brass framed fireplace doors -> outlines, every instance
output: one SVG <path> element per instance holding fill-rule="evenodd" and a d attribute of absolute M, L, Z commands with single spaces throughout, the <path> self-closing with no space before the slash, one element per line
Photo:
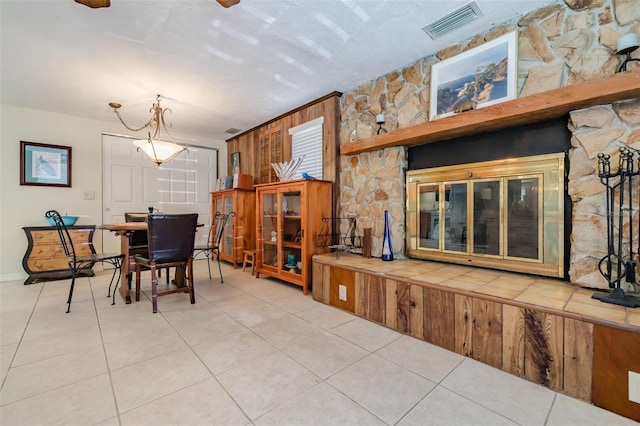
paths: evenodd
<path fill-rule="evenodd" d="M 564 153 L 557 153 L 415 170 L 407 171 L 407 253 L 409 257 L 563 278 L 565 273 L 564 260 Z"/>

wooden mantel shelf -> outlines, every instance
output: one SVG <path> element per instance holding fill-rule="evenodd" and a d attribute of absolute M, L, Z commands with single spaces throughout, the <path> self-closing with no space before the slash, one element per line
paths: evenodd
<path fill-rule="evenodd" d="M 360 140 L 342 145 L 340 151 L 341 155 L 350 155 L 402 145 L 409 146 L 424 144 L 461 136 L 496 130 L 560 117 L 574 110 L 597 105 L 608 104 L 616 101 L 640 97 L 640 71 L 628 71 L 603 78 L 536 94 L 444 118 L 382 134 L 369 139 Z"/>

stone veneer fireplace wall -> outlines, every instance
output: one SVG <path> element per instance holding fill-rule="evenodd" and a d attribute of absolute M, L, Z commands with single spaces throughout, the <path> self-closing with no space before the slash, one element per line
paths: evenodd
<path fill-rule="evenodd" d="M 386 131 L 409 127 L 428 121 L 430 68 L 432 64 L 484 43 L 510 31 L 518 31 L 518 98 L 614 74 L 622 59 L 615 52 L 618 36 L 631 32 L 640 33 L 640 11 L 635 0 L 565 0 L 525 15 L 516 22 L 505 23 L 488 32 L 440 51 L 435 56 L 424 58 L 400 70 L 393 71 L 343 94 L 341 101 L 341 144 L 349 144 L 350 138 L 365 139 L 375 136 L 375 116 L 385 109 Z M 597 262 L 606 252 L 606 216 L 604 210 L 604 189 L 596 175 L 597 153 L 604 152 L 617 159 L 616 153 L 621 143 L 640 150 L 640 98 L 570 112 L 568 127 L 572 134 L 569 156 L 569 191 L 573 210 L 569 274 L 571 282 L 584 286 L 606 288 L 607 284 L 597 270 Z M 402 259 L 405 252 L 405 171 L 407 167 L 407 147 L 395 147 L 340 158 L 340 181 L 339 216 L 358 218 L 360 235 L 365 227 L 373 228 L 372 253 L 380 256 L 383 231 L 383 211 L 388 210 L 391 216 L 392 243 L 395 256 Z M 379 104 L 381 97 L 386 99 L 386 105 Z"/>

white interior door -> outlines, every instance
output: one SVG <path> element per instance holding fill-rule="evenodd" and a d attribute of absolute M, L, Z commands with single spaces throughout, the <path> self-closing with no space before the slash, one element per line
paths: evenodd
<path fill-rule="evenodd" d="M 124 222 L 124 212 L 147 212 L 150 206 L 162 213 L 198 213 L 198 222 L 206 224 L 204 228 L 200 228 L 196 238 L 206 239 L 211 221 L 210 193 L 217 178 L 218 150 L 200 147 L 189 147 L 187 152 L 183 152 L 168 163 L 158 166 L 147 158 L 143 153 L 137 151 L 130 137 L 102 134 L 103 170 L 103 223 Z M 105 232 L 103 236 L 103 251 L 114 252 L 120 250 L 119 238 Z"/>

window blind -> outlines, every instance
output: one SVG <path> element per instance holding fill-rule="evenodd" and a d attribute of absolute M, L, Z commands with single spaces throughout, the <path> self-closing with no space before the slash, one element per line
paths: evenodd
<path fill-rule="evenodd" d="M 324 117 L 320 117 L 289 129 L 292 141 L 292 159 L 303 157 L 301 164 L 296 171 L 293 178 L 301 178 L 303 172 L 318 179 L 323 179 L 323 127 Z"/>

